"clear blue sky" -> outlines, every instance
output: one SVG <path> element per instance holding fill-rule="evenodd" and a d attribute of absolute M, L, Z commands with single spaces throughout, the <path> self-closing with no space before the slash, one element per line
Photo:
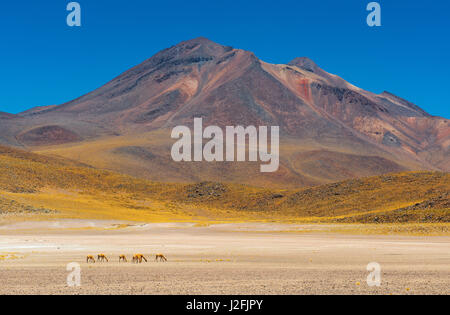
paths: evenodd
<path fill-rule="evenodd" d="M 377 1 L 382 5 L 382 28 L 369 28 L 366 23 L 366 7 L 370 0 L 290 0 L 226 0 L 203 1 L 101 0 L 80 0 L 82 11 L 82 28 L 69 28 L 66 23 L 68 0 L 29 0 L 25 1 L 3 1 L 0 7 L 0 87 L 0 110 L 15 113 L 36 106 L 64 103 L 93 90 L 124 71 L 150 57 L 158 51 L 188 39 L 203 36 L 219 43 L 251 51 L 264 61 L 275 63 L 286 63 L 296 57 L 308 56 L 326 70 L 339 75 L 358 86 L 376 93 L 388 90 L 417 104 L 432 114 L 450 118 L 449 94 L 450 86 L 450 1 L 388 0 Z"/>

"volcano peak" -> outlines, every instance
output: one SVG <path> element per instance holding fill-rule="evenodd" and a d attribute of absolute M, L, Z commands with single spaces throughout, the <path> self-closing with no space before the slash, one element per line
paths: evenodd
<path fill-rule="evenodd" d="M 307 71 L 309 71 L 315 73 L 316 73 L 319 68 L 315 62 L 311 59 L 307 57 L 298 57 L 289 62 L 289 65 L 296 66 Z"/>

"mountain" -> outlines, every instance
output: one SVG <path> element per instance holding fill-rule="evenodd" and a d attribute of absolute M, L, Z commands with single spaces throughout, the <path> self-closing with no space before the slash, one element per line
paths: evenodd
<path fill-rule="evenodd" d="M 62 156 L 95 166 L 154 180 L 190 182 L 207 180 L 245 183 L 253 185 L 287 187 L 316 185 L 351 178 L 410 170 L 450 170 L 450 123 L 447 119 L 431 116 L 417 106 L 387 91 L 378 95 L 361 89 L 322 69 L 309 58 L 297 58 L 285 65 L 266 64 L 250 52 L 218 44 L 204 38 L 197 38 L 166 49 L 90 93 L 65 104 L 36 109 L 19 114 L 13 119 L 2 120 L 0 126 L 0 143 L 23 147 L 36 151 Z M 176 163 L 171 160 L 170 148 L 174 141 L 170 137 L 171 128 L 178 125 L 192 125 L 194 117 L 202 117 L 205 125 L 257 125 L 280 126 L 280 167 L 277 173 L 264 174 L 259 172 L 259 163 Z"/>
<path fill-rule="evenodd" d="M 49 105 L 47 106 L 40 106 L 34 107 L 25 111 L 22 112 L 18 115 L 25 116 L 29 116 L 44 112 L 57 106 L 58 105 Z"/>
<path fill-rule="evenodd" d="M 16 117 L 16 115 L 7 113 L 5 112 L 0 112 L 0 119 L 6 120 L 7 119 L 11 119 Z"/>

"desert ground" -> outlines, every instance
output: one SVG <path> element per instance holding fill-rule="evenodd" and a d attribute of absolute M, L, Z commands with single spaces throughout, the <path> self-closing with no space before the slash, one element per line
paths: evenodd
<path fill-rule="evenodd" d="M 346 233 L 334 233 L 331 225 L 289 225 L 270 223 L 242 223 L 207 225 L 201 226 L 187 223 L 143 224 L 109 221 L 62 220 L 51 222 L 26 222 L 0 226 L 0 294 L 260 294 L 264 295 L 277 294 L 450 294 L 450 236 L 432 236 L 354 235 Z M 381 264 L 381 287 L 369 287 L 366 281 L 368 274 L 366 267 L 371 261 Z M 69 273 L 66 269 L 67 263 L 76 262 L 81 265 L 81 287 L 68 287 L 66 279 Z M 86 256 L 104 253 L 109 257 L 109 263 L 86 264 Z M 148 263 L 134 264 L 130 262 L 133 253 L 142 253 L 148 258 Z M 156 253 L 163 253 L 168 259 L 167 263 L 153 261 Z M 119 254 L 126 254 L 129 262 L 119 263 Z"/>

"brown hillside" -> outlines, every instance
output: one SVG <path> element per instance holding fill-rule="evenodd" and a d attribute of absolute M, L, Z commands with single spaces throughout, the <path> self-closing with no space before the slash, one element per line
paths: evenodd
<path fill-rule="evenodd" d="M 140 221 L 172 221 L 263 220 L 325 222 L 449 222 L 449 206 L 450 174 L 435 172 L 415 172 L 391 174 L 341 182 L 299 190 L 273 190 L 241 185 L 205 182 L 194 184 L 168 184 L 151 182 L 107 171 L 97 170 L 65 159 L 49 157 L 0 146 L 0 213 L 33 214 L 50 218 L 66 217 L 73 218 L 110 218 Z"/>

